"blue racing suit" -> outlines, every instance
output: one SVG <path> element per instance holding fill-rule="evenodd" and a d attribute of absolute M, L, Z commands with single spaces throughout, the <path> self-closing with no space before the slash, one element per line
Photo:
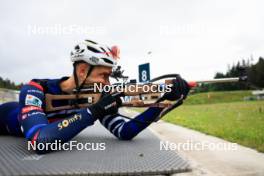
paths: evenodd
<path fill-rule="evenodd" d="M 96 120 L 91 113 L 88 108 L 79 109 L 63 110 L 52 112 L 45 112 L 45 93 L 60 95 L 60 94 L 67 94 L 61 90 L 60 83 L 69 77 L 64 77 L 60 79 L 45 79 L 47 80 L 35 79 L 32 80 L 21 88 L 19 98 L 19 102 L 10 102 L 0 105 L 0 134 L 4 134 L 18 136 L 23 136 L 28 140 L 39 143 L 54 142 L 57 140 L 61 140 L 61 142 L 66 142 L 70 140 L 84 129 L 89 126 L 93 125 Z M 143 130 L 153 121 L 157 118 L 163 109 L 158 107 L 151 107 L 144 112 L 134 118 L 135 119 L 128 120 L 122 115 L 118 114 L 106 116 L 100 119 L 100 123 L 119 139 L 124 140 L 130 140 Z M 58 102 L 54 102 L 55 106 L 65 105 L 69 102 L 59 100 Z"/>

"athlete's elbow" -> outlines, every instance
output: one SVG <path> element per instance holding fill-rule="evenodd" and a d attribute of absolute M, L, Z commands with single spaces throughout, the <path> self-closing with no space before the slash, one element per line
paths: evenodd
<path fill-rule="evenodd" d="M 133 139 L 136 135 L 128 134 L 124 135 L 117 136 L 119 140 L 121 140 L 128 141 Z"/>
<path fill-rule="evenodd" d="M 37 154 L 45 154 L 50 152 L 52 151 L 48 149 L 50 148 L 44 147 L 46 146 L 45 142 L 29 141 L 27 141 L 27 150 L 30 151 L 35 152 Z"/>
<path fill-rule="evenodd" d="M 35 135 L 32 139 L 28 140 L 28 144 L 27 146 L 28 150 L 34 151 L 35 153 L 40 154 L 45 154 L 50 152 L 53 151 L 52 148 L 53 140 L 51 139 L 44 138 L 43 136 L 41 137 L 37 135 Z M 56 144 L 55 142 L 54 144 Z"/>
<path fill-rule="evenodd" d="M 50 153 L 52 150 L 46 150 L 48 149 L 41 150 L 37 149 L 36 151 L 35 149 L 35 153 L 39 155 Z"/>
<path fill-rule="evenodd" d="M 126 141 L 132 140 L 134 137 L 117 137 L 119 140 Z"/>
<path fill-rule="evenodd" d="M 128 141 L 132 140 L 134 137 L 122 137 L 124 138 L 119 138 L 119 140 Z"/>

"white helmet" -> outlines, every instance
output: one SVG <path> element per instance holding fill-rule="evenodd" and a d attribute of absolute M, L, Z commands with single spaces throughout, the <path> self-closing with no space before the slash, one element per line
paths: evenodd
<path fill-rule="evenodd" d="M 117 46 L 113 46 L 111 49 L 108 47 L 104 45 L 102 45 L 90 40 L 85 40 L 74 47 L 74 49 L 71 53 L 71 58 L 72 62 L 81 61 L 83 61 L 87 63 L 95 66 L 98 65 L 106 66 L 110 67 L 114 67 L 117 63 L 117 58 L 119 58 L 119 54 L 120 52 Z"/>

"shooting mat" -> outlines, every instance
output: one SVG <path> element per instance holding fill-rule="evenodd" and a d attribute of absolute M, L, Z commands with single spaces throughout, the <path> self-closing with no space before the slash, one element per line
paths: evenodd
<path fill-rule="evenodd" d="M 150 175 L 169 174 L 189 171 L 190 169 L 188 162 L 180 157 L 178 154 L 172 151 L 164 150 L 160 150 L 160 141 L 153 133 L 148 130 L 146 130 L 130 141 L 121 141 L 117 139 L 98 123 L 95 124 L 95 125 L 86 129 L 73 139 L 84 144 L 87 143 L 105 143 L 105 150 L 88 150 L 58 151 L 43 155 L 37 155 L 32 151 L 27 151 L 27 143 L 23 138 L 4 136 L 0 136 L 0 175 Z"/>

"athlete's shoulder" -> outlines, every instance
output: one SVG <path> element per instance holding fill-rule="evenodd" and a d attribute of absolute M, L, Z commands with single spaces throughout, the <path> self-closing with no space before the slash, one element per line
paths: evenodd
<path fill-rule="evenodd" d="M 19 98 L 20 102 L 27 102 L 28 98 L 30 97 L 34 99 L 34 101 L 40 100 L 44 100 L 46 92 L 47 93 L 56 94 L 60 94 L 61 92 L 61 90 L 59 84 L 60 82 L 65 80 L 69 78 L 67 77 L 63 77 L 59 79 L 33 79 L 23 86 L 22 87 L 20 90 L 20 94 Z M 23 103 L 22 103 L 22 105 L 27 105 Z"/>
<path fill-rule="evenodd" d="M 21 87 L 20 92 L 27 93 L 34 93 L 34 94 L 36 93 L 41 95 L 44 94 L 45 85 L 48 80 L 49 79 L 33 79 L 31 80 L 27 83 Z"/>
<path fill-rule="evenodd" d="M 36 106 L 41 108 L 42 107 L 42 103 L 44 99 L 44 93 L 45 89 L 43 85 L 36 79 L 34 79 L 28 82 L 28 83 L 21 87 L 20 92 L 19 99 L 20 105 L 25 106 Z"/>

